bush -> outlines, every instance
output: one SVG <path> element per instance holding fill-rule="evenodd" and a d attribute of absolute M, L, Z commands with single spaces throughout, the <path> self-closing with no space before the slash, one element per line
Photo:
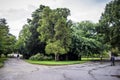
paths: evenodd
<path fill-rule="evenodd" d="M 118 48 L 116 47 L 117 48 L 112 48 L 112 54 L 117 57 L 118 56 L 120 52 Z"/>
<path fill-rule="evenodd" d="M 44 56 L 44 59 L 42 60 L 52 60 L 52 57 L 50 56 Z"/>
<path fill-rule="evenodd" d="M 1 57 L 3 58 L 7 57 L 3 54 L 1 54 Z"/>
<path fill-rule="evenodd" d="M 38 60 L 36 61 L 41 60 L 41 61 L 44 60 L 52 60 L 52 57 L 44 56 L 43 54 L 37 53 L 37 54 L 30 57 L 29 59 L 32 60 Z"/>
<path fill-rule="evenodd" d="M 43 60 L 43 54 L 37 53 L 39 54 L 34 55 L 29 58 L 31 60 Z"/>

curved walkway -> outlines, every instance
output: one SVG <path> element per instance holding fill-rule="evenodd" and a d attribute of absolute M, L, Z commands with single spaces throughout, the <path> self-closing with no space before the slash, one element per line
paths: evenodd
<path fill-rule="evenodd" d="M 110 64 L 111 63 L 107 62 L 101 64 L 98 62 L 93 62 L 95 63 L 91 62 L 82 64 L 71 65 L 63 66 L 48 66 L 34 65 L 27 63 L 22 60 L 13 59 L 9 59 L 9 60 L 5 62 L 5 66 L 4 67 L 0 69 L 0 80 L 120 80 L 120 62 L 116 62 L 116 65 L 114 66 L 110 66 Z"/>

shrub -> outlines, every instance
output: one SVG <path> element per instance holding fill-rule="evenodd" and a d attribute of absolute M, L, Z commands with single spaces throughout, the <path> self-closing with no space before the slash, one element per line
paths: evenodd
<path fill-rule="evenodd" d="M 38 60 L 36 61 L 41 60 L 41 61 L 44 60 L 52 60 L 52 57 L 44 56 L 43 54 L 37 53 L 37 54 L 30 57 L 29 59 L 32 60 Z"/>
<path fill-rule="evenodd" d="M 118 48 L 116 47 L 117 48 L 112 48 L 112 53 L 114 56 L 118 56 L 120 52 Z"/>
<path fill-rule="evenodd" d="M 52 56 L 44 56 L 44 60 L 52 60 Z"/>
<path fill-rule="evenodd" d="M 37 53 L 39 54 L 34 55 L 29 58 L 31 60 L 43 60 L 43 54 Z"/>

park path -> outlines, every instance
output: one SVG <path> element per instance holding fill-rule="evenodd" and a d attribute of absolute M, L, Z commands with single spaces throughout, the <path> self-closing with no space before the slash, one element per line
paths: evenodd
<path fill-rule="evenodd" d="M 7 59 L 9 60 L 5 62 L 5 66 L 4 67 L 0 69 L 0 80 L 120 80 L 120 62 L 116 62 L 116 65 L 114 66 L 110 66 L 110 62 L 105 62 L 101 64 L 98 62 L 92 62 L 81 64 L 72 65 L 60 66 L 46 66 L 38 65 L 34 65 L 27 63 L 26 62 L 22 60 L 12 59 Z"/>
<path fill-rule="evenodd" d="M 25 61 L 18 59 L 14 58 L 12 59 L 8 59 L 5 63 L 4 67 L 0 69 L 0 80 L 20 80 L 17 78 L 21 78 L 22 80 L 22 75 L 32 73 L 30 72 L 39 71 L 37 70 L 41 71 L 45 69 L 47 69 L 47 67 L 45 66 L 41 66 L 33 65 L 25 62 Z"/>

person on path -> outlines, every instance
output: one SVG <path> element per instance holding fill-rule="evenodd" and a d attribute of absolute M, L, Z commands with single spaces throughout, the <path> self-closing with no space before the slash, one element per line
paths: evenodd
<path fill-rule="evenodd" d="M 17 59 L 19 59 L 19 54 L 17 54 Z"/>
<path fill-rule="evenodd" d="M 115 66 L 115 57 L 112 53 L 111 56 L 111 66 Z"/>

